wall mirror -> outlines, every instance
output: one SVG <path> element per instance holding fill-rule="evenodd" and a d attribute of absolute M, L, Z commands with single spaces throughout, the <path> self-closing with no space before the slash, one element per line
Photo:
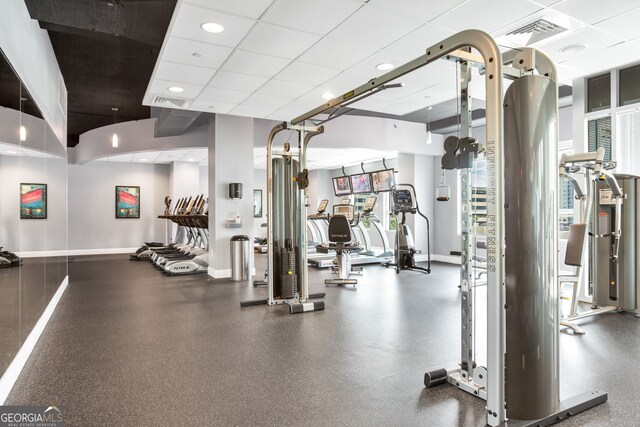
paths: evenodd
<path fill-rule="evenodd" d="M 60 285 L 67 276 L 67 155 L 65 147 L 42 116 L 41 112 L 4 55 L 0 51 L 0 184 L 0 287 L 0 375 L 6 370 Z"/>

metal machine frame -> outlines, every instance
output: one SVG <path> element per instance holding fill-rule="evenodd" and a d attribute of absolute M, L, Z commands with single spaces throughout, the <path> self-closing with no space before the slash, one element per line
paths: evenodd
<path fill-rule="evenodd" d="M 454 382 L 459 388 L 486 399 L 487 423 L 492 426 L 507 425 L 507 416 L 505 385 L 510 387 L 511 393 L 518 392 L 521 401 L 528 395 L 528 384 L 506 378 L 505 367 L 505 356 L 508 327 L 506 323 L 505 290 L 505 205 L 504 120 L 502 82 L 504 76 L 517 79 L 534 70 L 551 80 L 557 96 L 556 70 L 549 58 L 540 52 L 529 48 L 503 56 L 494 40 L 486 33 L 476 30 L 467 30 L 456 34 L 426 49 L 426 53 L 403 65 L 335 98 L 316 108 L 293 119 L 290 123 L 297 125 L 322 113 L 330 112 L 328 118 L 320 122 L 324 123 L 349 111 L 344 107 L 390 86 L 393 80 L 442 58 L 458 61 L 483 68 L 486 88 L 486 134 L 485 157 L 487 161 L 487 333 L 487 364 L 486 371 L 467 363 L 467 371 L 458 366 L 455 370 L 459 379 L 467 380 L 470 372 L 474 374 L 472 380 Z M 607 394 L 596 391 L 583 394 L 561 402 L 557 400 L 543 417 L 526 421 L 509 420 L 508 425 L 549 425 L 607 400 Z M 473 356 L 472 345 L 473 324 L 470 310 L 473 306 L 472 300 L 463 300 L 463 360 L 469 360 L 469 354 Z M 550 265 L 552 286 L 557 287 L 557 255 Z M 557 232 L 552 232 L 546 251 L 554 251 L 557 247 Z M 471 271 L 472 259 L 467 255 L 463 260 L 463 272 Z M 554 362 L 557 373 L 558 360 L 557 353 L 544 355 Z M 557 399 L 557 389 L 545 390 Z M 502 66 L 505 59 L 515 65 L 511 67 Z M 480 55 L 471 54 L 471 48 L 476 49 Z M 468 255 L 468 242 L 462 242 Z M 445 376 L 451 382 L 454 372 Z M 554 327 L 556 335 L 559 329 L 557 323 Z M 554 304 L 557 310 L 557 293 Z"/>
<path fill-rule="evenodd" d="M 268 299 L 242 301 L 241 307 L 267 304 L 272 305 L 287 304 L 290 309 L 290 313 L 300 313 L 324 309 L 324 301 L 309 301 L 313 299 L 325 297 L 325 293 L 309 294 L 306 231 L 306 200 L 308 200 L 308 183 L 305 178 L 307 171 L 307 159 L 306 152 L 311 138 L 324 132 L 323 126 L 311 126 L 297 125 L 283 122 L 271 129 L 267 144 L 267 220 L 268 262 L 267 275 Z M 274 176 L 272 160 L 276 157 L 283 157 L 298 158 L 300 174 L 294 182 L 279 182 L 293 192 L 297 192 L 297 203 L 289 213 L 299 218 L 298 242 L 291 242 L 299 248 L 298 273 L 299 289 L 292 298 L 279 298 L 275 296 L 274 287 L 274 262 L 275 258 L 274 225 L 275 216 L 273 203 L 274 193 L 274 180 L 279 179 Z M 275 135 L 284 130 L 292 130 L 298 134 L 298 149 L 293 151 L 287 142 L 283 148 L 273 148 Z M 280 179 L 285 179 L 281 175 Z"/>

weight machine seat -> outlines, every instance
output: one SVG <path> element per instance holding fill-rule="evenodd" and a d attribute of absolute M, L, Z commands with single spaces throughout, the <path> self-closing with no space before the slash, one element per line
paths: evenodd
<path fill-rule="evenodd" d="M 320 244 L 316 246 L 316 250 L 320 253 L 327 253 L 331 250 L 335 250 L 338 254 L 342 252 L 358 252 L 363 250 L 359 243 L 351 240 L 351 226 L 347 218 L 343 215 L 332 215 L 329 221 L 328 234 L 329 244 Z"/>

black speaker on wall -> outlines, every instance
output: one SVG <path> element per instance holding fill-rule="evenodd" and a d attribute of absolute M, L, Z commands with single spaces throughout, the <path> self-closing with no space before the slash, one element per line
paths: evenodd
<path fill-rule="evenodd" d="M 232 199 L 238 198 L 238 199 L 242 198 L 242 183 L 230 183 L 229 186 L 229 198 Z"/>

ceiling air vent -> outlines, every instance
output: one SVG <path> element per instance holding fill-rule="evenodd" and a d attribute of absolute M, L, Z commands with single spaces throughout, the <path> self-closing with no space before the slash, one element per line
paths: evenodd
<path fill-rule="evenodd" d="M 156 96 L 152 103 L 157 106 L 168 107 L 176 107 L 181 108 L 185 106 L 187 100 L 162 96 Z"/>
<path fill-rule="evenodd" d="M 568 29 L 542 18 L 541 18 L 522 26 L 507 33 L 506 36 L 509 38 L 519 39 L 522 44 L 527 46 L 554 36 L 568 30 Z"/>

